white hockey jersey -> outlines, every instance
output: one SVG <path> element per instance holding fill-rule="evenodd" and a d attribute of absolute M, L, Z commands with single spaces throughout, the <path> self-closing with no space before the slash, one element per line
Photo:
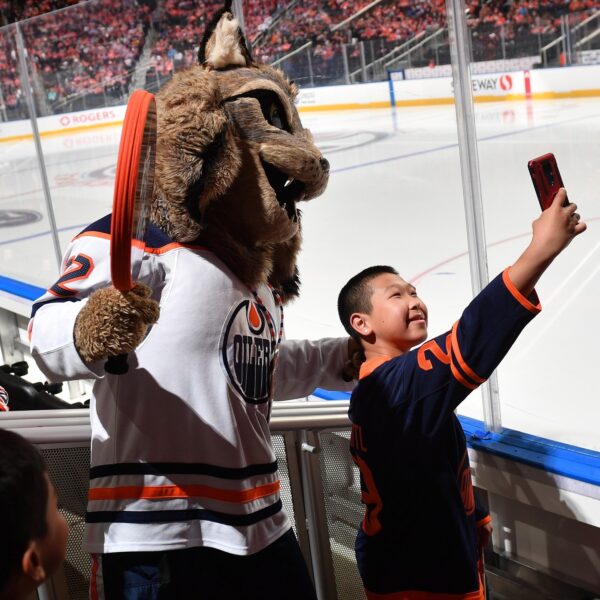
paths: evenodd
<path fill-rule="evenodd" d="M 169 550 L 205 545 L 238 555 L 254 554 L 278 538 L 291 527 L 279 497 L 280 484 L 268 424 L 271 400 L 297 398 L 310 394 L 316 388 L 349 389 L 339 376 L 347 354 L 347 338 L 280 342 L 275 383 L 272 379 L 272 369 L 283 313 L 270 288 L 263 285 L 256 292 L 261 301 L 209 250 L 175 243 L 154 226 L 149 230 L 139 280 L 152 288 L 153 298 L 160 303 L 160 318 L 137 349 L 129 355 L 129 372 L 123 376 L 105 374 L 103 361 L 87 366 L 78 355 L 73 339 L 74 321 L 92 291 L 110 285 L 110 215 L 93 224 L 73 240 L 65 256 L 61 278 L 34 304 L 30 330 L 32 355 L 50 382 L 95 377 L 91 407 L 92 439 L 90 480 L 84 549 L 92 553 Z"/>

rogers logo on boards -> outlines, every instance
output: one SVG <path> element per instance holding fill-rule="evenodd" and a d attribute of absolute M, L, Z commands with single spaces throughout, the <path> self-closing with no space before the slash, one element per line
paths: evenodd
<path fill-rule="evenodd" d="M 109 110 L 104 110 L 91 113 L 85 113 L 61 116 L 59 121 L 62 127 L 66 127 L 73 125 L 82 125 L 89 124 L 117 119 L 114 109 Z"/>

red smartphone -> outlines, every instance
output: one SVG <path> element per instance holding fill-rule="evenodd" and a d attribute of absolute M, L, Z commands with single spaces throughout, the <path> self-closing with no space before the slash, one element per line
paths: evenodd
<path fill-rule="evenodd" d="M 537 196 L 542 210 L 546 210 L 551 204 L 560 187 L 564 187 L 560 172 L 558 168 L 555 156 L 551 153 L 549 153 L 533 159 L 528 162 L 528 167 Z M 567 197 L 563 205 L 566 206 L 570 203 Z"/>

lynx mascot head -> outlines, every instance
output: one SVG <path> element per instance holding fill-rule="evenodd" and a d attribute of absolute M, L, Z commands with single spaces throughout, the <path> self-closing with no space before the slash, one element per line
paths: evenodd
<path fill-rule="evenodd" d="M 175 242 L 199 244 L 209 249 L 247 286 L 254 290 L 260 283 L 268 283 L 276 289 L 284 302 L 298 295 L 299 280 L 296 265 L 296 257 L 301 241 L 299 202 L 312 199 L 323 192 L 328 181 L 329 165 L 314 144 L 310 133 L 303 128 L 294 104 L 297 89 L 279 70 L 253 61 L 239 27 L 231 12 L 230 0 L 215 16 L 204 35 L 199 52 L 199 65 L 178 73 L 157 95 L 158 132 L 155 181 L 151 220 Z M 131 351 L 141 342 L 149 325 L 158 319 L 160 309 L 149 288 L 140 284 L 124 295 L 111 287 L 95 290 L 77 318 L 74 331 L 77 351 L 87 362 Z"/>
<path fill-rule="evenodd" d="M 158 134 L 156 180 L 152 221 L 177 241 L 202 243 L 216 253 L 243 282 L 252 287 L 262 281 L 268 281 L 288 299 L 298 294 L 298 279 L 296 257 L 301 241 L 299 202 L 314 198 L 323 192 L 328 181 L 329 165 L 315 145 L 309 131 L 303 128 L 294 104 L 298 89 L 277 69 L 253 61 L 240 29 L 230 10 L 231 2 L 227 2 L 209 24 L 199 51 L 199 65 L 177 74 L 158 94 Z"/>

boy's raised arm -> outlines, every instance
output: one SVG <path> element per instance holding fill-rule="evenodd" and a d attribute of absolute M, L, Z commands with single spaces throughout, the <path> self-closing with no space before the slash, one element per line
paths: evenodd
<path fill-rule="evenodd" d="M 561 188 L 555 197 L 552 205 L 541 214 L 533 223 L 533 232 L 531 242 L 523 253 L 509 269 L 508 274 L 510 279 L 517 289 L 526 297 L 532 292 L 539 278 L 560 252 L 566 248 L 574 237 L 585 231 L 587 227 L 585 223 L 579 220 L 579 216 L 576 212 L 577 206 L 573 203 L 563 206 L 566 195 L 565 188 Z"/>

